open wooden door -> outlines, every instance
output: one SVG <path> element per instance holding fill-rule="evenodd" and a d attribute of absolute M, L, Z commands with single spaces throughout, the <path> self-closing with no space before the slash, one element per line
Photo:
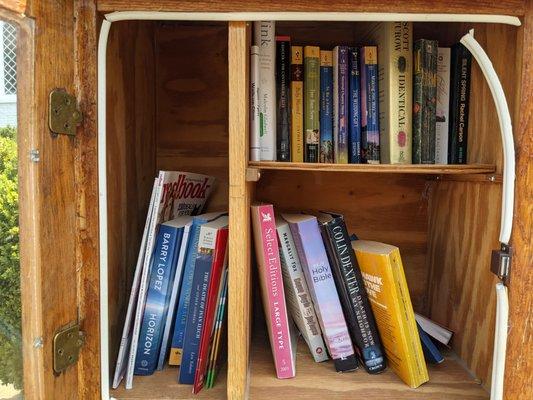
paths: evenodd
<path fill-rule="evenodd" d="M 95 4 L 93 0 L 36 1 L 9 1 L 0 2 L 0 17 L 17 26 L 18 36 L 17 56 L 19 205 L 21 288 L 22 308 L 22 343 L 24 378 L 24 399 L 86 399 L 99 397 L 98 316 L 98 304 L 97 227 L 85 222 L 97 220 L 97 204 L 96 175 L 92 167 L 82 168 L 83 164 L 96 165 L 96 123 L 94 118 L 96 111 L 96 17 Z M 49 103 L 50 93 L 55 89 L 62 89 L 76 98 L 84 120 L 73 135 L 54 134 L 49 127 L 50 108 Z M 68 359 L 69 351 L 59 345 L 54 349 L 54 335 L 63 328 L 78 325 L 84 335 L 85 343 L 81 348 L 78 361 L 58 372 L 54 368 L 54 352 Z"/>

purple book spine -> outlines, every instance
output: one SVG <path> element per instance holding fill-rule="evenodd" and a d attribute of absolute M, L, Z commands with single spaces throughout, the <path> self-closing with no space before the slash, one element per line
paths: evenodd
<path fill-rule="evenodd" d="M 335 285 L 320 231 L 316 218 L 311 218 L 305 221 L 289 224 L 295 240 L 296 247 L 313 300 L 315 308 L 330 355 L 336 362 L 337 371 L 343 371 L 355 369 L 357 365 L 352 344 L 345 319 Z"/>

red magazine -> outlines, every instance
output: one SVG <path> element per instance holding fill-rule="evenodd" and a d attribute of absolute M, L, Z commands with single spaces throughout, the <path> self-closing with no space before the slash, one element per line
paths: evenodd
<path fill-rule="evenodd" d="M 227 263 L 227 250 L 228 228 L 219 230 L 217 236 L 212 265 L 211 276 L 207 293 L 207 303 L 205 315 L 205 322 L 201 333 L 200 344 L 193 388 L 193 393 L 196 394 L 203 388 L 207 366 L 210 344 L 212 341 L 212 336 L 216 309 L 222 273 Z"/>

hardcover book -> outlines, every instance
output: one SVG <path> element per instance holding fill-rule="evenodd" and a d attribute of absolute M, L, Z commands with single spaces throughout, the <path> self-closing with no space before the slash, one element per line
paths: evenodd
<path fill-rule="evenodd" d="M 361 162 L 371 164 L 380 164 L 380 144 L 379 121 L 379 112 L 377 56 L 377 47 L 373 46 L 366 46 L 360 48 L 361 69 L 360 67 L 361 80 Z"/>
<path fill-rule="evenodd" d="M 261 160 L 268 161 L 276 161 L 276 96 L 275 63 L 276 48 L 275 39 L 275 21 L 258 21 L 254 23 L 254 44 L 259 46 L 259 100 L 260 122 L 260 134 Z"/>
<path fill-rule="evenodd" d="M 205 319 L 201 334 L 194 380 L 193 393 L 198 393 L 202 388 L 205 379 L 210 347 L 212 342 L 214 328 L 219 299 L 224 276 L 224 271 L 227 271 L 227 244 L 228 234 L 227 229 L 219 231 L 216 241 L 213 260 L 210 280 L 207 291 Z"/>
<path fill-rule="evenodd" d="M 361 163 L 361 157 L 361 98 L 359 50 L 358 48 L 349 48 L 349 75 L 349 113 L 348 136 L 348 153 L 349 163 Z"/>
<path fill-rule="evenodd" d="M 381 22 L 376 24 L 369 34 L 369 39 L 377 45 L 379 76 L 379 114 L 380 148 L 381 162 L 389 164 L 410 164 L 412 159 L 411 151 L 412 147 L 412 123 L 413 69 L 412 65 L 413 53 L 413 29 L 412 22 Z"/>
<path fill-rule="evenodd" d="M 259 81 L 260 77 L 259 70 L 259 46 L 251 46 L 250 67 L 250 161 L 260 161 L 261 157 L 260 135 L 260 120 L 259 97 Z"/>
<path fill-rule="evenodd" d="M 377 242 L 356 240 L 352 243 L 363 277 L 372 308 L 389 365 L 404 382 L 411 387 L 415 388 L 428 381 L 429 378 L 411 302 L 399 250 L 397 247 Z"/>
<path fill-rule="evenodd" d="M 178 298 L 181 286 L 184 267 L 189 241 L 189 236 L 192 223 L 193 217 L 188 217 L 184 224 L 179 228 L 183 230 L 181 243 L 178 252 L 178 259 L 177 259 L 175 276 L 173 281 L 166 320 L 163 333 L 157 368 L 158 370 L 162 370 L 166 361 L 167 361 L 170 349 L 170 336 L 173 331 Z"/>
<path fill-rule="evenodd" d="M 435 162 L 438 164 L 448 164 L 448 145 L 449 123 L 450 80 L 450 66 L 451 48 L 438 47 L 437 70 L 437 82 L 436 125 L 435 148 Z"/>
<path fill-rule="evenodd" d="M 333 75 L 332 52 L 320 50 L 320 112 L 319 116 L 320 120 L 320 162 L 325 163 L 334 163 L 334 157 L 333 123 Z"/>
<path fill-rule="evenodd" d="M 438 48 L 438 43 L 434 40 L 420 39 L 415 42 L 414 47 L 414 60 L 413 133 L 413 164 L 435 164 L 436 107 L 437 85 L 436 87 Z"/>
<path fill-rule="evenodd" d="M 201 215 L 194 218 L 190 230 L 186 256 L 184 263 L 184 267 L 181 288 L 179 295 L 178 305 L 175 313 L 174 326 L 169 359 L 169 365 L 180 365 L 182 359 L 185 328 L 189 309 L 191 292 L 196 260 L 197 256 L 200 233 L 201 226 L 220 217 L 226 213 L 215 212 Z"/>
<path fill-rule="evenodd" d="M 467 164 L 468 125 L 471 70 L 471 55 L 468 49 L 459 42 L 452 47 L 451 54 L 450 110 L 449 143 L 449 164 Z"/>
<path fill-rule="evenodd" d="M 336 46 L 333 50 L 333 95 L 334 99 L 333 108 L 333 116 L 334 120 L 333 127 L 335 163 L 348 163 L 348 129 L 349 107 L 349 81 L 348 70 L 349 48 L 346 46 Z"/>
<path fill-rule="evenodd" d="M 252 222 L 256 254 L 262 298 L 271 347 L 277 376 L 280 379 L 291 378 L 295 376 L 295 357 L 296 347 L 294 342 L 295 332 L 290 332 L 290 328 L 280 261 L 275 219 L 273 206 L 269 204 L 251 206 Z"/>
<path fill-rule="evenodd" d="M 303 62 L 303 46 L 291 46 L 291 84 L 290 89 L 291 103 L 290 107 L 291 113 L 291 161 L 296 162 L 304 162 L 304 135 L 303 110 L 304 94 L 303 81 L 304 77 Z"/>
<path fill-rule="evenodd" d="M 212 279 L 214 282 L 214 286 L 218 287 L 225 257 L 228 232 L 228 216 L 222 216 L 201 226 L 191 291 L 190 302 L 184 334 L 183 354 L 180 368 L 178 381 L 182 384 L 193 384 L 198 364 L 201 340 L 205 324 L 209 317 L 209 302 L 217 301 L 208 297 Z"/>
<path fill-rule="evenodd" d="M 313 46 L 304 46 L 304 119 L 305 141 L 305 146 L 304 150 L 306 162 L 316 163 L 319 162 L 320 123 L 319 117 L 320 101 L 320 51 L 319 47 Z"/>
<path fill-rule="evenodd" d="M 352 339 L 362 363 L 366 370 L 371 374 L 378 373 L 384 370 L 386 365 L 381 343 L 361 272 L 357 263 L 344 220 L 342 215 L 333 213 L 320 213 L 318 217 L 329 258 L 337 290 Z"/>
<path fill-rule="evenodd" d="M 276 36 L 276 78 L 277 114 L 276 121 L 277 127 L 276 131 L 277 149 L 277 160 L 287 162 L 291 161 L 290 150 L 290 65 L 291 60 L 290 43 L 290 37 L 286 36 Z"/>
<path fill-rule="evenodd" d="M 328 358 L 319 323 L 314 309 L 310 292 L 308 288 L 302 268 L 288 223 L 280 216 L 276 214 L 276 226 L 280 247 L 280 255 L 285 292 L 287 303 L 290 313 L 310 350 L 315 362 L 321 362 L 327 360 Z"/>
<path fill-rule="evenodd" d="M 181 276 L 181 271 L 176 275 L 177 258 L 183 235 L 183 225 L 193 219 L 190 215 L 161 224 L 158 232 L 151 271 L 150 281 L 140 333 L 140 345 L 137 352 L 134 374 L 139 375 L 150 375 L 156 370 L 162 340 L 163 330 L 169 306 L 170 294 L 175 276 L 178 280 Z"/>
<path fill-rule="evenodd" d="M 299 258 L 305 275 L 329 354 L 334 361 L 336 370 L 341 372 L 357 369 L 357 362 L 345 319 L 337 292 L 326 252 L 316 217 L 302 214 L 284 214 L 283 218 L 289 223 Z"/>
<path fill-rule="evenodd" d="M 155 187 L 154 204 L 147 233 L 145 245 L 141 244 L 137 266 L 141 268 L 139 283 L 138 294 L 136 288 L 132 288 L 130 297 L 137 295 L 137 303 L 131 339 L 126 375 L 126 388 L 131 390 L 132 386 L 140 331 L 145 307 L 146 295 L 149 280 L 155 237 L 160 224 L 183 215 L 195 215 L 200 213 L 212 189 L 215 178 L 205 175 L 174 171 L 160 171 Z M 125 327 L 124 332 L 129 331 Z"/>

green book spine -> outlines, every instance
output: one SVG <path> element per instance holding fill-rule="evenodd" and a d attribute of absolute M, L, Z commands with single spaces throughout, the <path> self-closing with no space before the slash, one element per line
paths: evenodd
<path fill-rule="evenodd" d="M 437 70 L 438 42 L 433 40 L 419 39 L 414 44 L 414 69 L 413 124 L 413 150 L 412 155 L 414 164 L 435 164 L 435 159 L 436 116 L 436 96 L 437 92 L 436 83 Z"/>
<path fill-rule="evenodd" d="M 316 46 L 305 46 L 304 51 L 304 120 L 305 142 L 305 162 L 319 163 L 320 122 L 319 118 L 320 100 L 320 48 Z"/>

